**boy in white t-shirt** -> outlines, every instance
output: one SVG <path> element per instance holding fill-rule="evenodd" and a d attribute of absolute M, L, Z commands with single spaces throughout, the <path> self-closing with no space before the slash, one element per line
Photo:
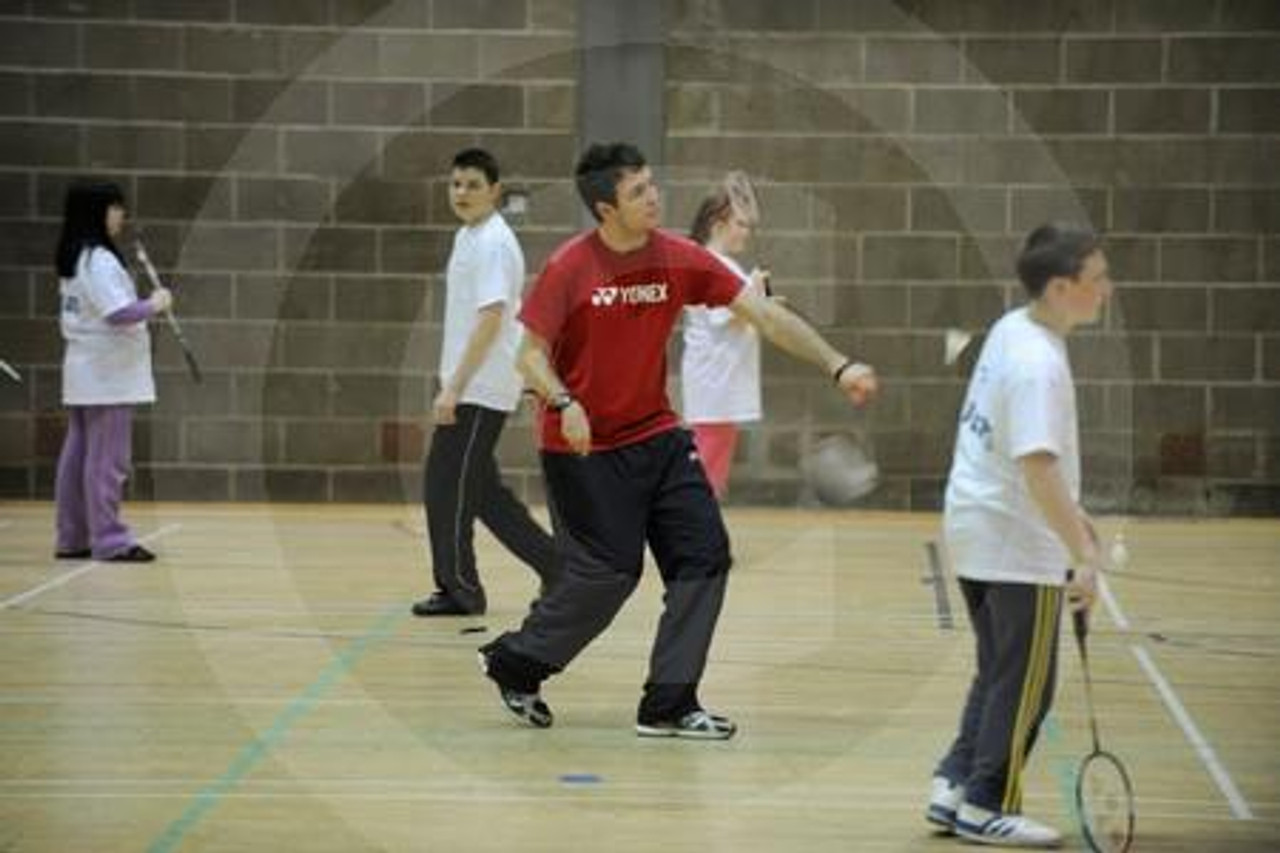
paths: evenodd
<path fill-rule="evenodd" d="M 992 327 L 977 361 L 960 415 L 954 457 L 945 497 L 945 541 L 963 592 L 977 644 L 977 671 L 964 706 L 956 739 L 935 770 L 927 820 L 972 841 L 1002 846 L 1053 847 L 1062 842 L 1058 831 L 1021 815 L 1023 770 L 1052 699 L 1056 670 L 1057 635 L 1064 588 L 1075 609 L 1091 606 L 1099 555 L 1086 512 L 1080 507 L 1080 459 L 1075 392 L 1065 339 L 1078 326 L 1096 321 L 1113 288 L 1097 235 L 1083 228 L 1047 224 L 1031 232 L 1017 262 L 1018 272 L 1031 303 L 1008 312 Z"/>
<path fill-rule="evenodd" d="M 494 452 L 507 415 L 516 409 L 523 388 L 514 364 L 521 334 L 515 319 L 524 282 L 524 258 L 514 234 L 496 208 L 501 197 L 498 161 L 487 151 L 471 147 L 458 153 L 452 163 L 449 196 L 452 209 L 464 225 L 457 232 L 447 268 L 444 328 L 439 376 L 441 386 L 432 406 L 434 430 L 424 472 L 424 500 L 436 591 L 411 607 L 416 616 L 483 614 L 488 604 L 478 575 L 473 544 L 474 521 L 478 517 L 503 545 L 538 574 L 545 592 L 559 571 L 554 539 L 532 519 L 526 506 L 502 483 Z"/>

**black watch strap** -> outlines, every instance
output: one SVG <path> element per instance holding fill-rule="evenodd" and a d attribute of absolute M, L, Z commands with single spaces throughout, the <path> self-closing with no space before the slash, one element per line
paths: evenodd
<path fill-rule="evenodd" d="M 548 409 L 555 412 L 562 412 L 576 401 L 569 392 L 565 391 L 553 395 L 548 398 L 546 404 Z"/>

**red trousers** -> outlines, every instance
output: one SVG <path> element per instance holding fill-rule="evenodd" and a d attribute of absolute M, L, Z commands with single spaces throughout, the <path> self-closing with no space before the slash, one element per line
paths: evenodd
<path fill-rule="evenodd" d="M 717 497 L 722 499 L 727 493 L 730 470 L 738 439 L 739 430 L 736 424 L 731 422 L 718 422 L 716 423 L 696 423 L 691 425 L 696 446 L 708 479 Z"/>

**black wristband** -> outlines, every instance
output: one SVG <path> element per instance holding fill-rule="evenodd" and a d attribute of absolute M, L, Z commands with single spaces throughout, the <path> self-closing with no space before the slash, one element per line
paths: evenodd
<path fill-rule="evenodd" d="M 852 359 L 848 359 L 835 370 L 833 374 L 833 382 L 838 385 L 844 372 L 851 367 L 852 367 L 857 363 Z"/>
<path fill-rule="evenodd" d="M 562 412 L 576 401 L 569 392 L 564 391 L 547 397 L 546 405 L 549 410 L 557 413 Z"/>

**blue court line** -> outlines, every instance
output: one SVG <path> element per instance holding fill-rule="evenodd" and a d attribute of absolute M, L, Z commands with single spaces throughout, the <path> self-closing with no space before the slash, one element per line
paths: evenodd
<path fill-rule="evenodd" d="M 315 680 L 281 712 L 264 733 L 253 738 L 238 754 L 219 778 L 202 789 L 190 804 L 148 848 L 148 853 L 169 853 L 177 848 L 196 824 L 219 804 L 223 797 L 234 788 L 276 747 L 284 740 L 292 726 L 310 711 L 325 692 L 351 669 L 369 648 L 392 634 L 395 626 L 403 617 L 403 607 L 397 604 L 388 609 L 373 625 L 335 656 Z"/>

